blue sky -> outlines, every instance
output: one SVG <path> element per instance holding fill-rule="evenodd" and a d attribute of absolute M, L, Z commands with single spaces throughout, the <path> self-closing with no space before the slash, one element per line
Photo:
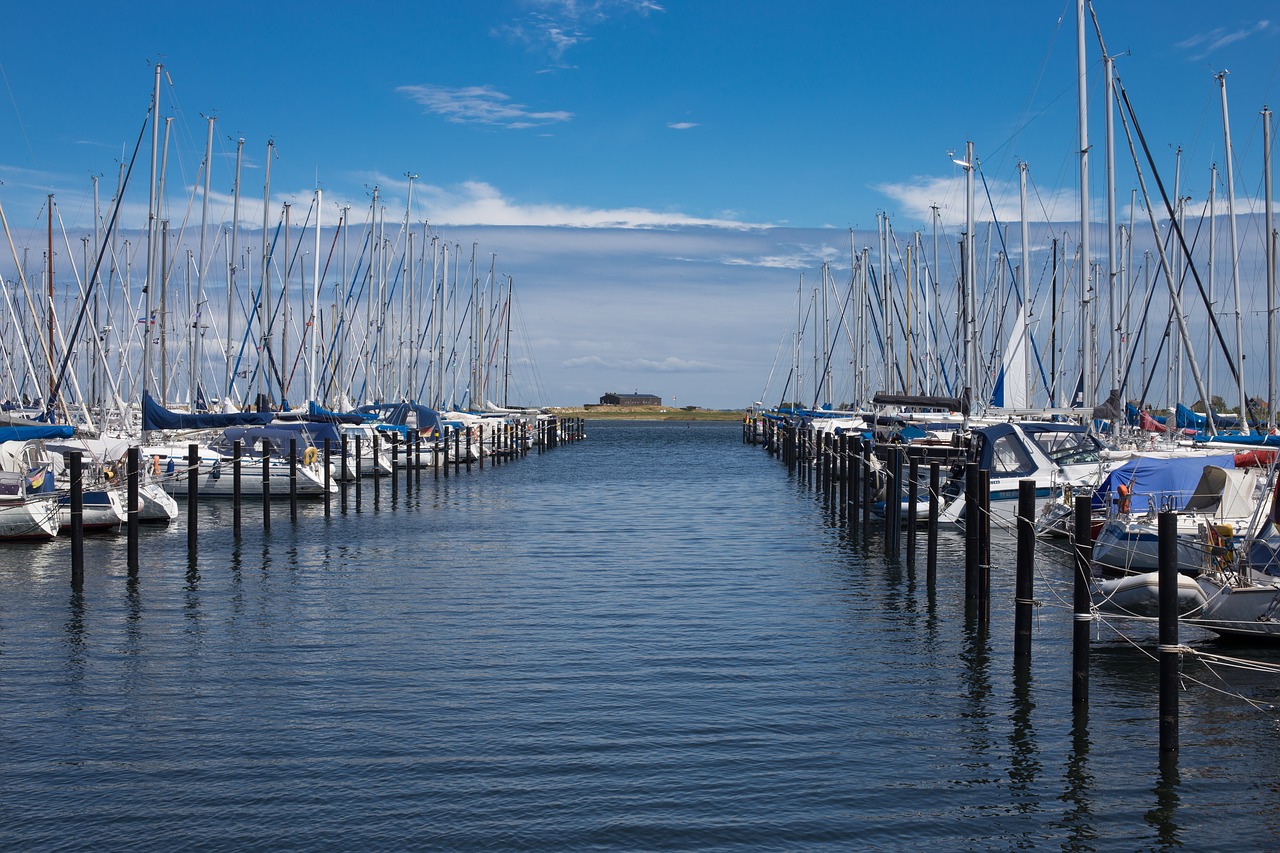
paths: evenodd
<path fill-rule="evenodd" d="M 817 282 L 823 260 L 848 281 L 850 244 L 874 245 L 876 216 L 885 213 L 901 236 L 928 226 L 929 207 L 939 205 L 948 236 L 963 225 L 963 170 L 953 163 L 972 139 L 1001 219 L 1017 217 L 1017 162 L 1027 161 L 1040 218 L 1066 223 L 1078 217 L 1074 2 L 880 3 L 649 2 L 642 0 L 487 3 L 267 4 L 20 3 L 6 10 L 0 53 L 5 89 L 0 96 L 0 199 L 19 247 L 42 251 L 44 195 L 53 192 L 67 229 L 82 234 L 92 221 L 89 179 L 101 175 L 105 200 L 145 118 L 156 61 L 166 66 L 162 114 L 173 117 L 166 204 L 176 220 L 189 203 L 204 149 L 205 116 L 217 116 L 213 176 L 214 217 L 228 219 L 236 138 L 245 138 L 243 222 L 260 223 L 265 143 L 273 139 L 272 205 L 294 197 L 304 208 L 317 185 L 324 190 L 327 218 L 343 203 L 362 210 L 376 184 L 393 221 L 403 216 L 408 172 L 416 174 L 413 214 L 448 239 L 496 256 L 499 271 L 514 278 L 527 374 L 526 402 L 575 405 L 610 391 L 645 390 L 681 404 L 736 408 L 759 398 L 794 316 L 798 281 Z M 1239 194 L 1261 205 L 1261 106 L 1280 103 L 1280 30 L 1271 3 L 1176 2 L 1099 2 L 1098 20 L 1155 155 L 1170 176 L 1180 147 L 1183 195 L 1204 199 L 1210 164 L 1223 160 L 1217 72 L 1227 69 Z M 1097 41 L 1089 28 L 1093 197 L 1101 198 L 1101 91 Z M 127 195 L 126 228 L 145 225 L 145 192 Z M 1118 187 L 1126 202 L 1132 179 L 1121 177 Z"/>

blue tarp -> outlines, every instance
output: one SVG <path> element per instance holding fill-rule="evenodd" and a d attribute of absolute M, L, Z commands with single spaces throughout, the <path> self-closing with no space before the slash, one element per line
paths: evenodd
<path fill-rule="evenodd" d="M 57 425 L 25 426 L 15 425 L 0 427 L 0 441 L 23 441 L 37 439 L 54 439 L 69 438 L 74 436 L 74 427 L 67 425 Z"/>
<path fill-rule="evenodd" d="M 264 438 L 269 439 L 274 447 L 281 453 L 287 453 L 290 439 L 296 439 L 299 455 L 309 446 L 320 448 L 327 437 L 331 440 L 331 450 L 336 451 L 341 445 L 341 436 L 334 424 L 304 422 L 302 423 L 276 423 L 265 426 L 229 427 L 224 431 L 222 439 L 214 443 L 215 447 L 221 445 L 229 446 L 233 441 L 240 440 L 245 447 L 258 447 Z"/>
<path fill-rule="evenodd" d="M 363 424 L 372 418 L 359 413 L 339 413 L 326 410 L 311 400 L 308 405 L 308 412 L 307 419 L 312 422 L 321 422 L 351 424 Z"/>
<path fill-rule="evenodd" d="M 272 412 L 248 412 L 225 414 L 186 414 L 171 412 L 154 401 L 148 393 L 144 392 L 142 410 L 142 427 L 143 431 L 158 430 L 210 429 L 247 425 L 264 425 L 270 423 L 274 416 Z"/>
<path fill-rule="evenodd" d="M 417 417 L 417 430 L 421 435 L 426 436 L 439 429 L 440 419 L 437 411 L 428 407 L 413 403 L 403 402 L 363 406 L 356 410 L 362 413 L 374 415 L 383 424 L 402 427 L 407 426 L 409 413 L 414 412 Z"/>
<path fill-rule="evenodd" d="M 1179 509 L 1192 494 L 1206 466 L 1234 468 L 1234 454 L 1166 458 L 1158 457 L 1141 457 L 1130 460 L 1110 472 L 1092 496 L 1092 511 L 1105 512 L 1112 497 L 1118 495 L 1118 486 L 1124 484 L 1131 490 L 1130 511 L 1136 513 L 1148 511 L 1152 496 L 1159 502 L 1162 496 L 1168 496 L 1171 501 L 1176 498 L 1176 504 L 1165 508 Z"/>
<path fill-rule="evenodd" d="M 1182 404 L 1178 404 L 1175 409 L 1176 415 L 1176 424 L 1179 429 L 1190 428 L 1200 430 L 1207 429 L 1207 416 L 1196 413 Z M 1218 428 L 1237 429 L 1240 425 L 1240 417 L 1232 415 L 1223 415 L 1214 413 L 1214 423 Z"/>

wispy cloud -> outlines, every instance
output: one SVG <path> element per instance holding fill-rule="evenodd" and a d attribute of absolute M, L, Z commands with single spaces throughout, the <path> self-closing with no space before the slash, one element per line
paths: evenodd
<path fill-rule="evenodd" d="M 563 367 L 572 369 L 581 368 L 599 368 L 613 370 L 626 370 L 662 373 L 692 373 L 715 372 L 723 369 L 713 364 L 696 360 L 670 357 L 663 359 L 635 358 L 627 359 L 608 359 L 594 355 L 571 358 L 561 362 Z"/>
<path fill-rule="evenodd" d="M 446 121 L 462 124 L 479 124 L 516 129 L 535 127 L 572 120 L 573 113 L 565 111 L 536 111 L 523 104 L 513 102 L 509 96 L 488 85 L 452 88 L 426 84 L 398 86 L 396 91 L 424 107 L 427 112 L 442 116 Z"/>
<path fill-rule="evenodd" d="M 651 0 L 528 0 L 529 12 L 521 18 L 496 28 L 494 32 L 516 42 L 526 44 L 530 49 L 544 52 L 554 67 L 568 67 L 566 56 L 574 46 L 590 40 L 589 29 L 621 14 L 638 14 L 646 16 L 651 13 L 666 11 L 661 5 Z"/>
<path fill-rule="evenodd" d="M 643 208 L 596 208 L 548 203 L 525 203 L 507 197 L 492 185 L 484 182 L 466 182 L 459 185 L 444 187 L 414 184 L 415 209 L 434 224 L 452 225 L 556 226 L 580 228 L 619 228 L 634 229 L 701 226 L 739 230 L 751 230 L 767 227 L 734 220 L 692 217 L 679 212 L 650 210 Z M 363 175 L 365 183 L 376 184 L 386 190 L 404 186 L 404 180 L 378 174 Z"/>
<path fill-rule="evenodd" d="M 690 122 L 684 121 L 686 122 L 675 122 L 666 124 L 668 128 L 676 130 L 686 130 L 698 127 L 699 123 Z"/>
<path fill-rule="evenodd" d="M 1176 47 L 1191 54 L 1189 58 L 1197 61 L 1207 58 L 1217 51 L 1227 46 L 1272 29 L 1270 20 L 1264 19 L 1255 23 L 1230 30 L 1223 28 L 1216 28 L 1206 33 L 1198 34 L 1175 44 Z"/>

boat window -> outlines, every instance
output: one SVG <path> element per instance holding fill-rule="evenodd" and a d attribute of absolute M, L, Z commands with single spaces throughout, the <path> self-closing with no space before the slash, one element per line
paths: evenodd
<path fill-rule="evenodd" d="M 1033 473 L 1035 466 L 1030 456 L 1014 435 L 1005 435 L 996 439 L 992 445 L 992 462 L 991 475 L 995 477 L 1025 476 Z"/>
<path fill-rule="evenodd" d="M 1067 465 L 1090 464 L 1098 462 L 1100 445 L 1096 438 L 1084 432 L 1069 432 L 1043 431 L 1031 435 L 1032 439 L 1053 462 L 1059 465 Z"/>

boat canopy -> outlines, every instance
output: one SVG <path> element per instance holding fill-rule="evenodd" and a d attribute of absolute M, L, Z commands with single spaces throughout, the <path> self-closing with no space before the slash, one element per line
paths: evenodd
<path fill-rule="evenodd" d="M 1111 471 L 1094 493 L 1091 503 L 1093 512 L 1105 512 L 1112 495 L 1118 495 L 1122 484 L 1129 492 L 1130 512 L 1139 513 L 1147 511 L 1154 500 L 1157 506 L 1170 509 L 1180 509 L 1195 494 L 1203 476 L 1210 467 L 1220 470 L 1234 467 L 1234 454 L 1182 457 L 1139 457 L 1128 461 Z"/>
<path fill-rule="evenodd" d="M 149 393 L 144 392 L 142 407 L 142 427 L 143 431 L 160 430 L 212 429 L 249 425 L 264 425 L 270 423 L 274 416 L 272 412 L 256 412 L 187 414 L 169 411 L 152 399 Z"/>

